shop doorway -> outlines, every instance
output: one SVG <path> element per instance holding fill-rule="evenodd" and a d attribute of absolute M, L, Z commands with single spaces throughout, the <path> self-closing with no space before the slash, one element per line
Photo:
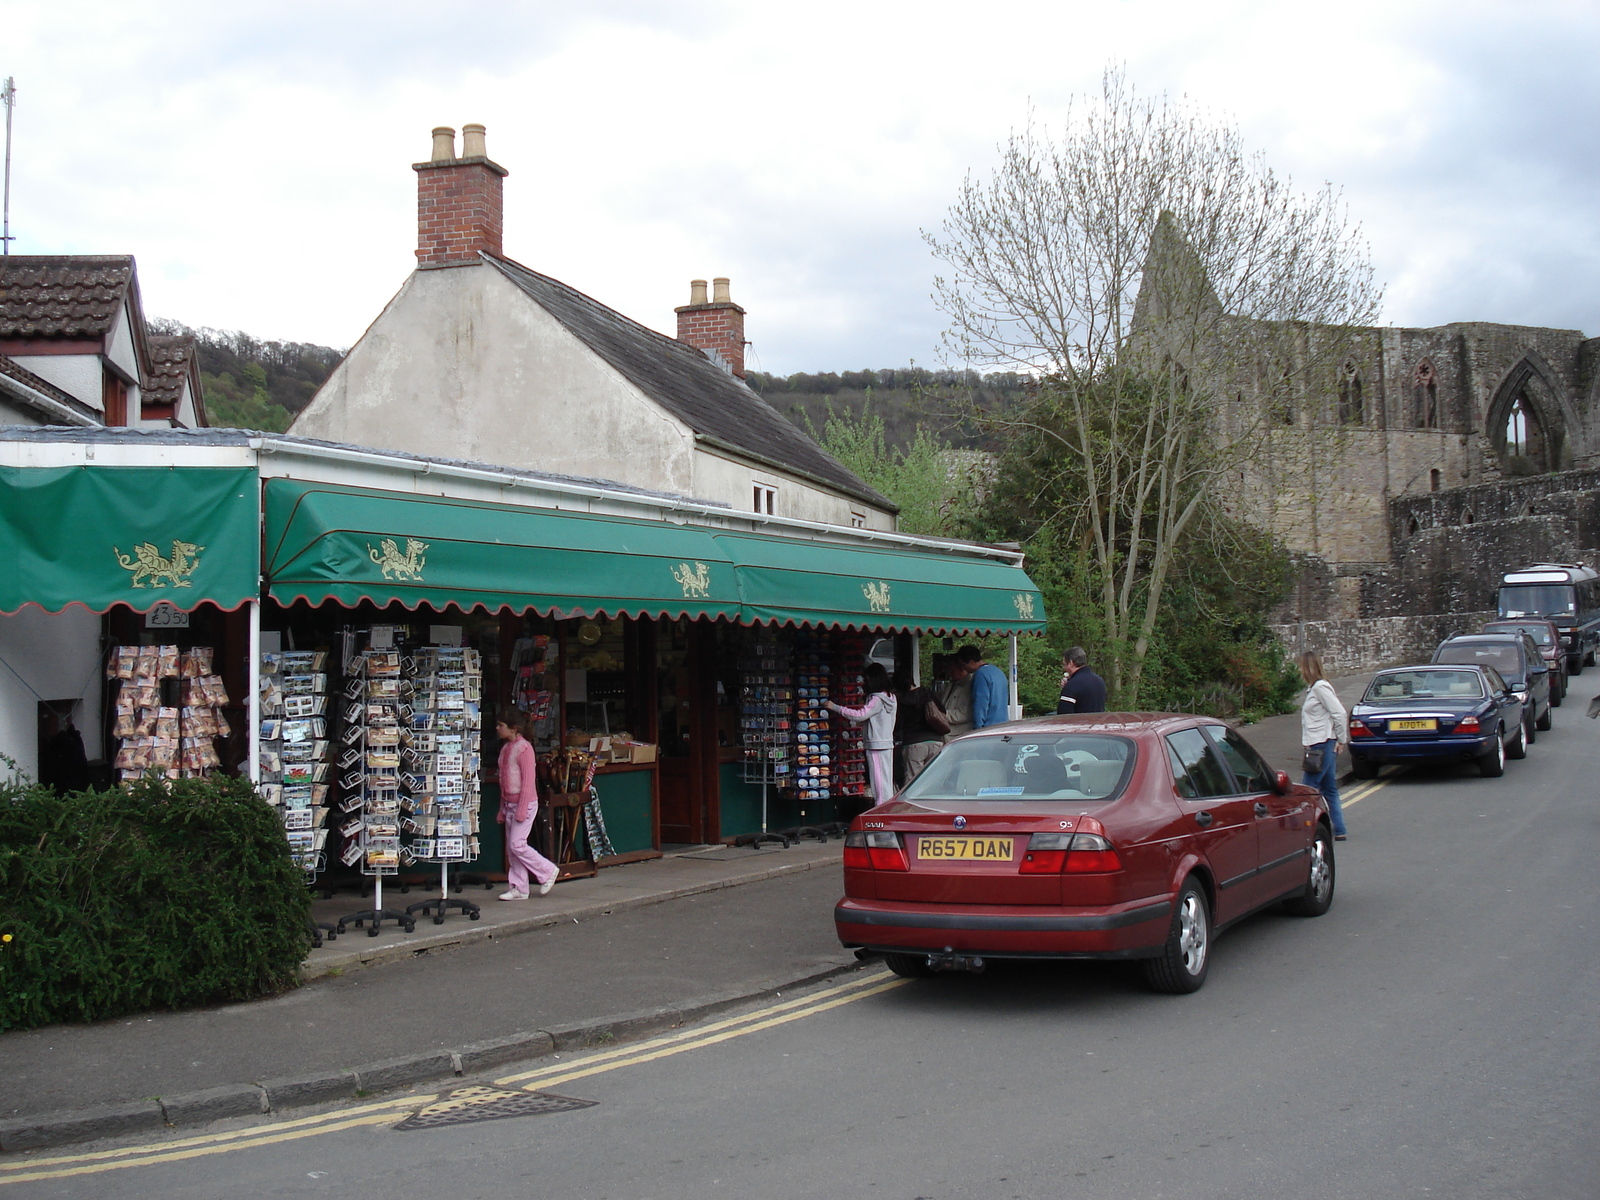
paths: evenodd
<path fill-rule="evenodd" d="M 661 847 L 702 844 L 720 838 L 720 826 L 715 719 L 716 704 L 715 629 L 710 623 L 681 620 L 660 620 L 656 633 L 657 720 L 659 745 L 660 833 Z"/>

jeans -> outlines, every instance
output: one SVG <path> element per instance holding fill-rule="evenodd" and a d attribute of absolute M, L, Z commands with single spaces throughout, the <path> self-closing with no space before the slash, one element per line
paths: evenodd
<path fill-rule="evenodd" d="M 1330 739 L 1323 743 L 1323 759 L 1322 770 L 1316 774 L 1303 773 L 1302 784 L 1317 788 L 1326 799 L 1330 809 L 1335 837 L 1346 836 L 1346 830 L 1337 783 L 1337 739 Z"/>

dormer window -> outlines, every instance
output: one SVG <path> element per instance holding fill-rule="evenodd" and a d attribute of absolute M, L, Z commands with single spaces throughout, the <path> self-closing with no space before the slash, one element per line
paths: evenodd
<path fill-rule="evenodd" d="M 753 511 L 758 514 L 769 515 L 775 515 L 775 506 L 776 486 L 756 481 L 753 485 Z"/>
<path fill-rule="evenodd" d="M 850 513 L 850 523 L 852 528 L 866 528 L 866 513 L 853 510 Z"/>

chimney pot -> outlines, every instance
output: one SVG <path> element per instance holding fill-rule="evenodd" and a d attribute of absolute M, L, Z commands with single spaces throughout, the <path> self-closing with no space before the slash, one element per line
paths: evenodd
<path fill-rule="evenodd" d="M 732 303 L 730 295 L 730 280 L 726 277 L 718 277 L 713 280 L 713 303 L 723 304 Z"/>
<path fill-rule="evenodd" d="M 678 340 L 693 346 L 706 353 L 737 378 L 745 378 L 744 310 L 730 299 L 728 277 L 718 277 L 713 280 L 713 297 L 708 303 L 706 281 L 702 279 L 691 280 L 690 304 L 676 309 L 678 317 Z"/>
<path fill-rule="evenodd" d="M 433 153 L 430 161 L 411 164 L 418 177 L 418 239 L 416 255 L 420 268 L 468 265 L 480 262 L 482 253 L 502 254 L 504 168 L 486 158 L 483 125 L 471 124 L 464 126 L 463 157 L 455 156 L 455 131 L 447 126 L 433 129 Z"/>
<path fill-rule="evenodd" d="M 432 130 L 432 147 L 431 162 L 447 162 L 455 160 L 455 130 L 450 127 L 437 127 Z"/>
<path fill-rule="evenodd" d="M 707 281 L 700 279 L 691 280 L 691 294 L 689 302 L 691 306 L 707 304 Z"/>
<path fill-rule="evenodd" d="M 463 140 L 462 153 L 462 158 L 487 157 L 485 138 L 486 127 L 482 124 L 470 123 L 462 127 Z"/>

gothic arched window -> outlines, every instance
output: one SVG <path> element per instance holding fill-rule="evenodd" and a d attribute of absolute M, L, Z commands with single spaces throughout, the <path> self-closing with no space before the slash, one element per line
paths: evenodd
<path fill-rule="evenodd" d="M 1438 428 L 1439 418 L 1437 395 L 1437 378 L 1434 366 L 1425 358 L 1416 368 L 1413 384 L 1413 424 L 1418 428 Z"/>
<path fill-rule="evenodd" d="M 1365 420 L 1363 386 L 1360 374 L 1352 364 L 1346 364 L 1342 374 L 1339 392 L 1339 422 L 1346 425 L 1363 424 Z"/>

